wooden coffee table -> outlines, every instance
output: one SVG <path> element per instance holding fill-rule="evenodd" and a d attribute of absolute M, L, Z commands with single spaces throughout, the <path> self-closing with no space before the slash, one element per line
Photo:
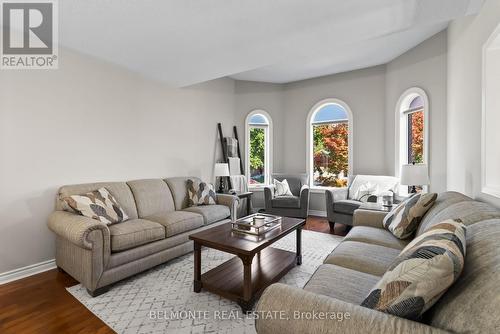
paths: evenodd
<path fill-rule="evenodd" d="M 235 301 L 240 305 L 243 311 L 247 311 L 251 309 L 256 299 L 268 285 L 276 282 L 296 265 L 300 265 L 302 261 L 301 252 L 301 231 L 305 223 L 305 219 L 299 219 L 283 217 L 281 227 L 274 229 L 261 236 L 247 235 L 231 231 L 231 223 L 224 224 L 190 235 L 189 239 L 194 240 L 194 280 L 193 284 L 195 292 L 200 292 L 202 288 L 228 299 Z M 237 256 L 212 269 L 201 275 L 201 252 L 202 246 L 237 255 Z M 268 246 L 296 230 L 296 249 L 295 253 Z"/>

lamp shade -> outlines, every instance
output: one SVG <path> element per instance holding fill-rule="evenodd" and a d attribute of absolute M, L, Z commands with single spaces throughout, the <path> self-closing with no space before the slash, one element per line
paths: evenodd
<path fill-rule="evenodd" d="M 413 186 L 428 185 L 429 181 L 428 169 L 427 164 L 404 164 L 401 169 L 401 178 L 400 183 L 403 185 Z"/>
<path fill-rule="evenodd" d="M 214 172 L 214 176 L 218 177 L 223 176 L 230 176 L 229 169 L 229 165 L 226 163 L 216 163 L 215 165 Z"/>

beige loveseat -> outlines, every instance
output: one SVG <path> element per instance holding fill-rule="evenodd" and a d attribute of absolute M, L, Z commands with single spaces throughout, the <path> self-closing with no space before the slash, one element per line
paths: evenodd
<path fill-rule="evenodd" d="M 424 217 L 417 231 L 418 236 L 431 226 L 450 218 L 459 218 L 468 226 L 466 234 L 467 240 L 465 266 L 458 280 L 425 315 L 420 323 L 359 306 L 393 261 L 409 241 L 399 240 L 383 228 L 382 223 L 385 213 L 361 210 L 355 211 L 354 226 L 345 238 L 324 261 L 303 289 L 275 283 L 265 290 L 256 308 L 263 316 L 256 320 L 256 328 L 259 334 L 300 333 L 487 333 L 500 333 L 500 211 L 484 203 L 475 201 L 464 195 L 454 192 L 440 193 L 435 204 Z M 282 311 L 281 316 L 273 316 L 269 311 Z M 331 320 L 318 319 L 319 311 Z M 316 319 L 308 320 L 308 316 L 313 316 L 316 311 Z"/>
<path fill-rule="evenodd" d="M 198 179 L 193 177 L 174 177 L 165 179 L 148 179 L 123 182 L 95 183 L 63 186 L 59 190 L 56 202 L 56 211 L 50 215 L 48 225 L 56 235 L 56 265 L 80 282 L 92 296 L 105 292 L 110 284 L 192 251 L 193 243 L 187 238 L 190 234 L 216 225 L 226 223 L 235 217 L 239 198 L 229 195 L 217 195 L 217 205 L 187 207 L 187 190 L 186 183 L 188 179 Z M 81 194 L 96 190 L 104 186 L 115 198 L 130 218 L 124 222 L 108 226 L 96 220 L 82 216 L 71 211 L 63 205 L 62 198 L 70 195 Z"/>

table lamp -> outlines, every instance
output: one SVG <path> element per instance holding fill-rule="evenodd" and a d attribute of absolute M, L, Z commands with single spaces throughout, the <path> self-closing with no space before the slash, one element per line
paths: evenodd
<path fill-rule="evenodd" d="M 427 164 L 418 164 L 412 163 L 414 164 L 408 164 L 402 165 L 401 172 L 401 176 L 400 183 L 403 185 L 407 185 L 412 187 L 410 193 L 417 193 L 416 186 L 428 185 L 429 183 L 428 167 Z"/>
<path fill-rule="evenodd" d="M 219 177 L 220 182 L 218 192 L 221 193 L 224 191 L 224 177 L 226 177 L 230 176 L 228 163 L 217 163 L 215 164 L 214 173 L 215 177 Z"/>

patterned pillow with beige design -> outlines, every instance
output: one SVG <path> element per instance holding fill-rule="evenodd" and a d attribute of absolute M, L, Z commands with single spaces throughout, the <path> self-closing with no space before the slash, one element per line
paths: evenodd
<path fill-rule="evenodd" d="M 391 265 L 381 279 L 370 292 L 361 305 L 362 306 L 412 320 L 418 320 L 426 310 L 436 303 L 445 292 L 458 278 L 463 270 L 466 250 L 466 226 L 458 219 L 449 219 L 435 225 L 409 243 Z"/>
<path fill-rule="evenodd" d="M 114 198 L 105 187 L 99 189 L 83 195 L 72 195 L 62 199 L 67 205 L 77 213 L 86 217 L 98 220 L 107 225 L 123 222 L 129 218 L 125 212 L 117 202 L 115 198 Z"/>
<path fill-rule="evenodd" d="M 188 201 L 188 206 L 211 205 L 216 204 L 216 193 L 212 184 L 204 182 L 199 182 L 191 179 L 187 179 Z"/>
<path fill-rule="evenodd" d="M 424 194 L 417 194 L 408 198 L 402 202 L 393 210 L 384 217 L 383 223 L 384 227 L 390 231 L 394 236 L 400 239 L 405 239 L 410 237 L 416 230 L 426 212 L 432 207 L 437 197 L 437 193 L 428 193 Z"/>

